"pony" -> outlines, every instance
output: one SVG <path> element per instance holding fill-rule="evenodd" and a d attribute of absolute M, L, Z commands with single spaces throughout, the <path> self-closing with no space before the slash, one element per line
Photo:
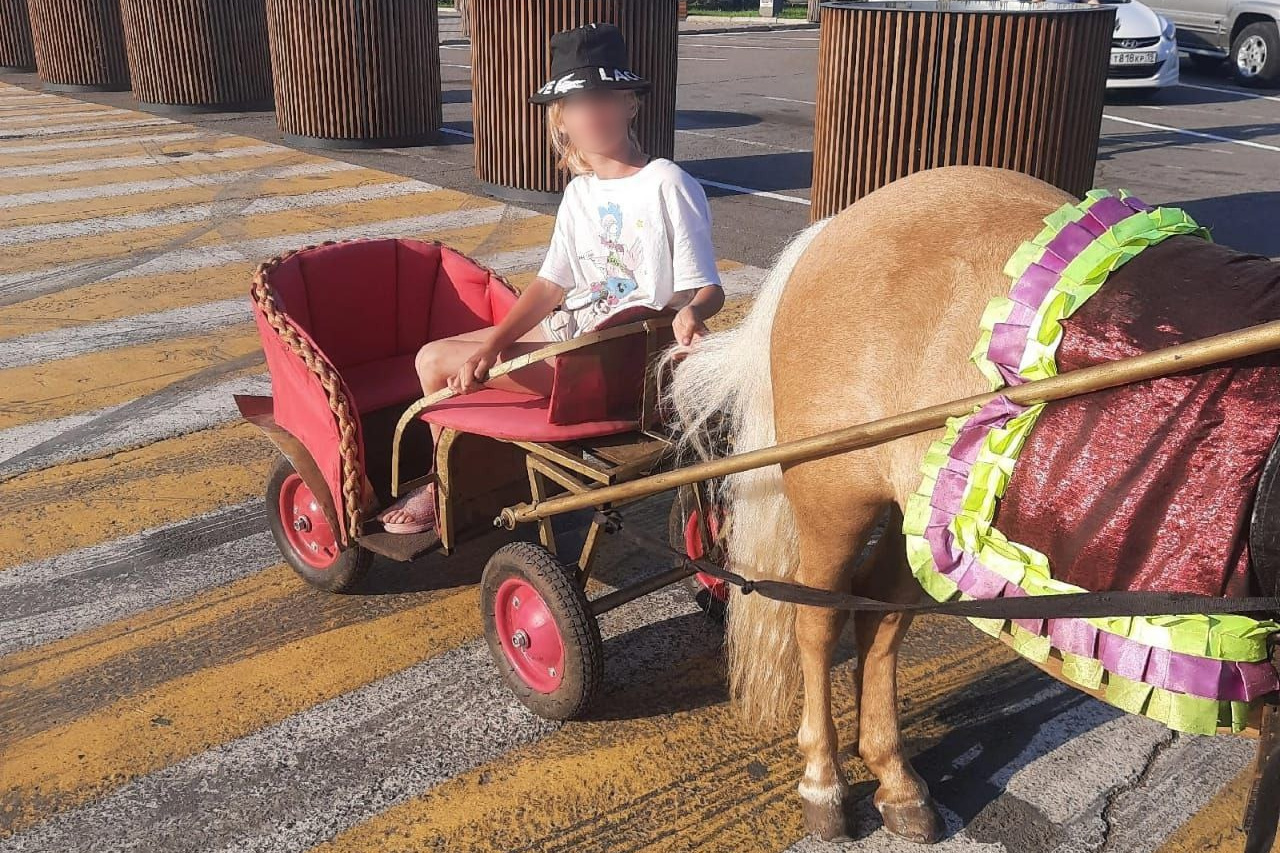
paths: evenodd
<path fill-rule="evenodd" d="M 962 166 L 919 172 L 883 187 L 842 211 L 807 227 L 782 251 L 741 325 L 708 335 L 681 360 L 664 392 L 683 453 L 704 458 L 716 455 L 728 435 L 737 453 L 990 390 L 967 362 L 983 310 L 991 298 L 1010 289 L 1003 269 L 1012 253 L 1072 196 L 1037 179 L 1007 170 Z M 919 601 L 923 593 L 907 564 L 900 512 L 920 482 L 919 462 L 937 434 L 925 433 L 861 451 L 732 475 L 714 487 L 730 521 L 723 545 L 728 563 L 747 577 L 766 577 L 902 603 Z M 748 722 L 768 727 L 787 719 L 802 692 L 798 745 L 805 763 L 799 789 L 807 831 L 826 841 L 850 837 L 845 801 L 850 788 L 838 762 L 838 736 L 832 716 L 830 668 L 848 613 L 739 595 L 730 604 L 726 640 L 731 700 Z M 927 786 L 904 752 L 897 711 L 896 661 L 911 615 L 858 613 L 853 616 L 858 652 L 858 723 L 848 736 L 879 784 L 873 799 L 887 830 L 922 844 L 940 840 L 944 825 Z M 883 532 L 865 560 L 858 559 L 879 528 Z"/>

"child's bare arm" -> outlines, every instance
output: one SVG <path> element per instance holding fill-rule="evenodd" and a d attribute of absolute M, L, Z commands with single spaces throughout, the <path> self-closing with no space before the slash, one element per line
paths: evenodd
<path fill-rule="evenodd" d="M 707 285 L 695 291 L 692 298 L 677 314 L 673 321 L 673 329 L 677 342 L 682 346 L 690 346 L 699 338 L 707 333 L 705 322 L 721 310 L 725 300 L 723 288 L 717 285 Z"/>

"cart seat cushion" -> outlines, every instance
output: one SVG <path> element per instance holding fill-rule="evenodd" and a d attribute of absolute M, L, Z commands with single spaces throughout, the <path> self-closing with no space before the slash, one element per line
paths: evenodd
<path fill-rule="evenodd" d="M 549 398 L 541 396 L 487 388 L 476 392 L 440 403 L 421 415 L 422 420 L 443 427 L 502 440 L 547 442 L 570 441 L 624 433 L 635 430 L 640 426 L 636 420 L 595 420 L 563 425 L 548 422 Z"/>
<path fill-rule="evenodd" d="M 458 252 L 431 242 L 405 239 L 380 239 L 349 242 L 311 248 L 292 255 L 271 272 L 271 285 L 286 313 L 311 336 L 345 377 L 349 368 L 416 353 L 426 342 L 494 325 L 502 319 L 517 298 L 498 277 Z"/>
<path fill-rule="evenodd" d="M 395 405 L 403 405 L 422 397 L 422 388 L 415 370 L 415 355 L 407 354 L 346 368 L 343 372 L 343 379 L 352 394 L 357 411 L 362 414 Z"/>

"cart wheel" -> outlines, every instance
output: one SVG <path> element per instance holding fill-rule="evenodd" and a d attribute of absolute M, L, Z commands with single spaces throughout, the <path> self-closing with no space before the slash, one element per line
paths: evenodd
<path fill-rule="evenodd" d="M 343 549 L 311 490 L 296 472 L 289 461 L 281 457 L 267 480 L 266 499 L 270 529 L 281 552 L 291 567 L 310 585 L 331 592 L 343 592 L 354 586 L 364 575 L 373 559 L 371 553 L 357 545 Z"/>
<path fill-rule="evenodd" d="M 701 559 L 704 555 L 699 529 L 699 517 L 692 500 L 685 491 L 681 490 L 674 501 L 669 518 L 668 532 L 670 546 L 685 553 L 693 559 Z M 701 610 L 715 621 L 722 622 L 726 619 L 729 590 L 727 582 L 699 571 L 682 582 Z M 719 519 L 714 514 L 709 527 L 713 536 L 719 532 Z"/>
<path fill-rule="evenodd" d="M 533 713 L 550 720 L 576 719 L 586 711 L 599 687 L 603 666 L 603 646 L 597 622 L 573 574 L 541 545 L 517 541 L 498 550 L 486 565 L 480 586 L 485 634 L 492 655 L 509 688 Z"/>

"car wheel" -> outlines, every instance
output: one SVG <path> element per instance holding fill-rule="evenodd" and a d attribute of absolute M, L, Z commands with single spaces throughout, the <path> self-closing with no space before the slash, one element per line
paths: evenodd
<path fill-rule="evenodd" d="M 1231 61 L 1236 79 L 1247 85 L 1273 86 L 1280 84 L 1280 30 L 1274 22 L 1255 22 L 1243 28 L 1233 41 L 1231 53 Z"/>

